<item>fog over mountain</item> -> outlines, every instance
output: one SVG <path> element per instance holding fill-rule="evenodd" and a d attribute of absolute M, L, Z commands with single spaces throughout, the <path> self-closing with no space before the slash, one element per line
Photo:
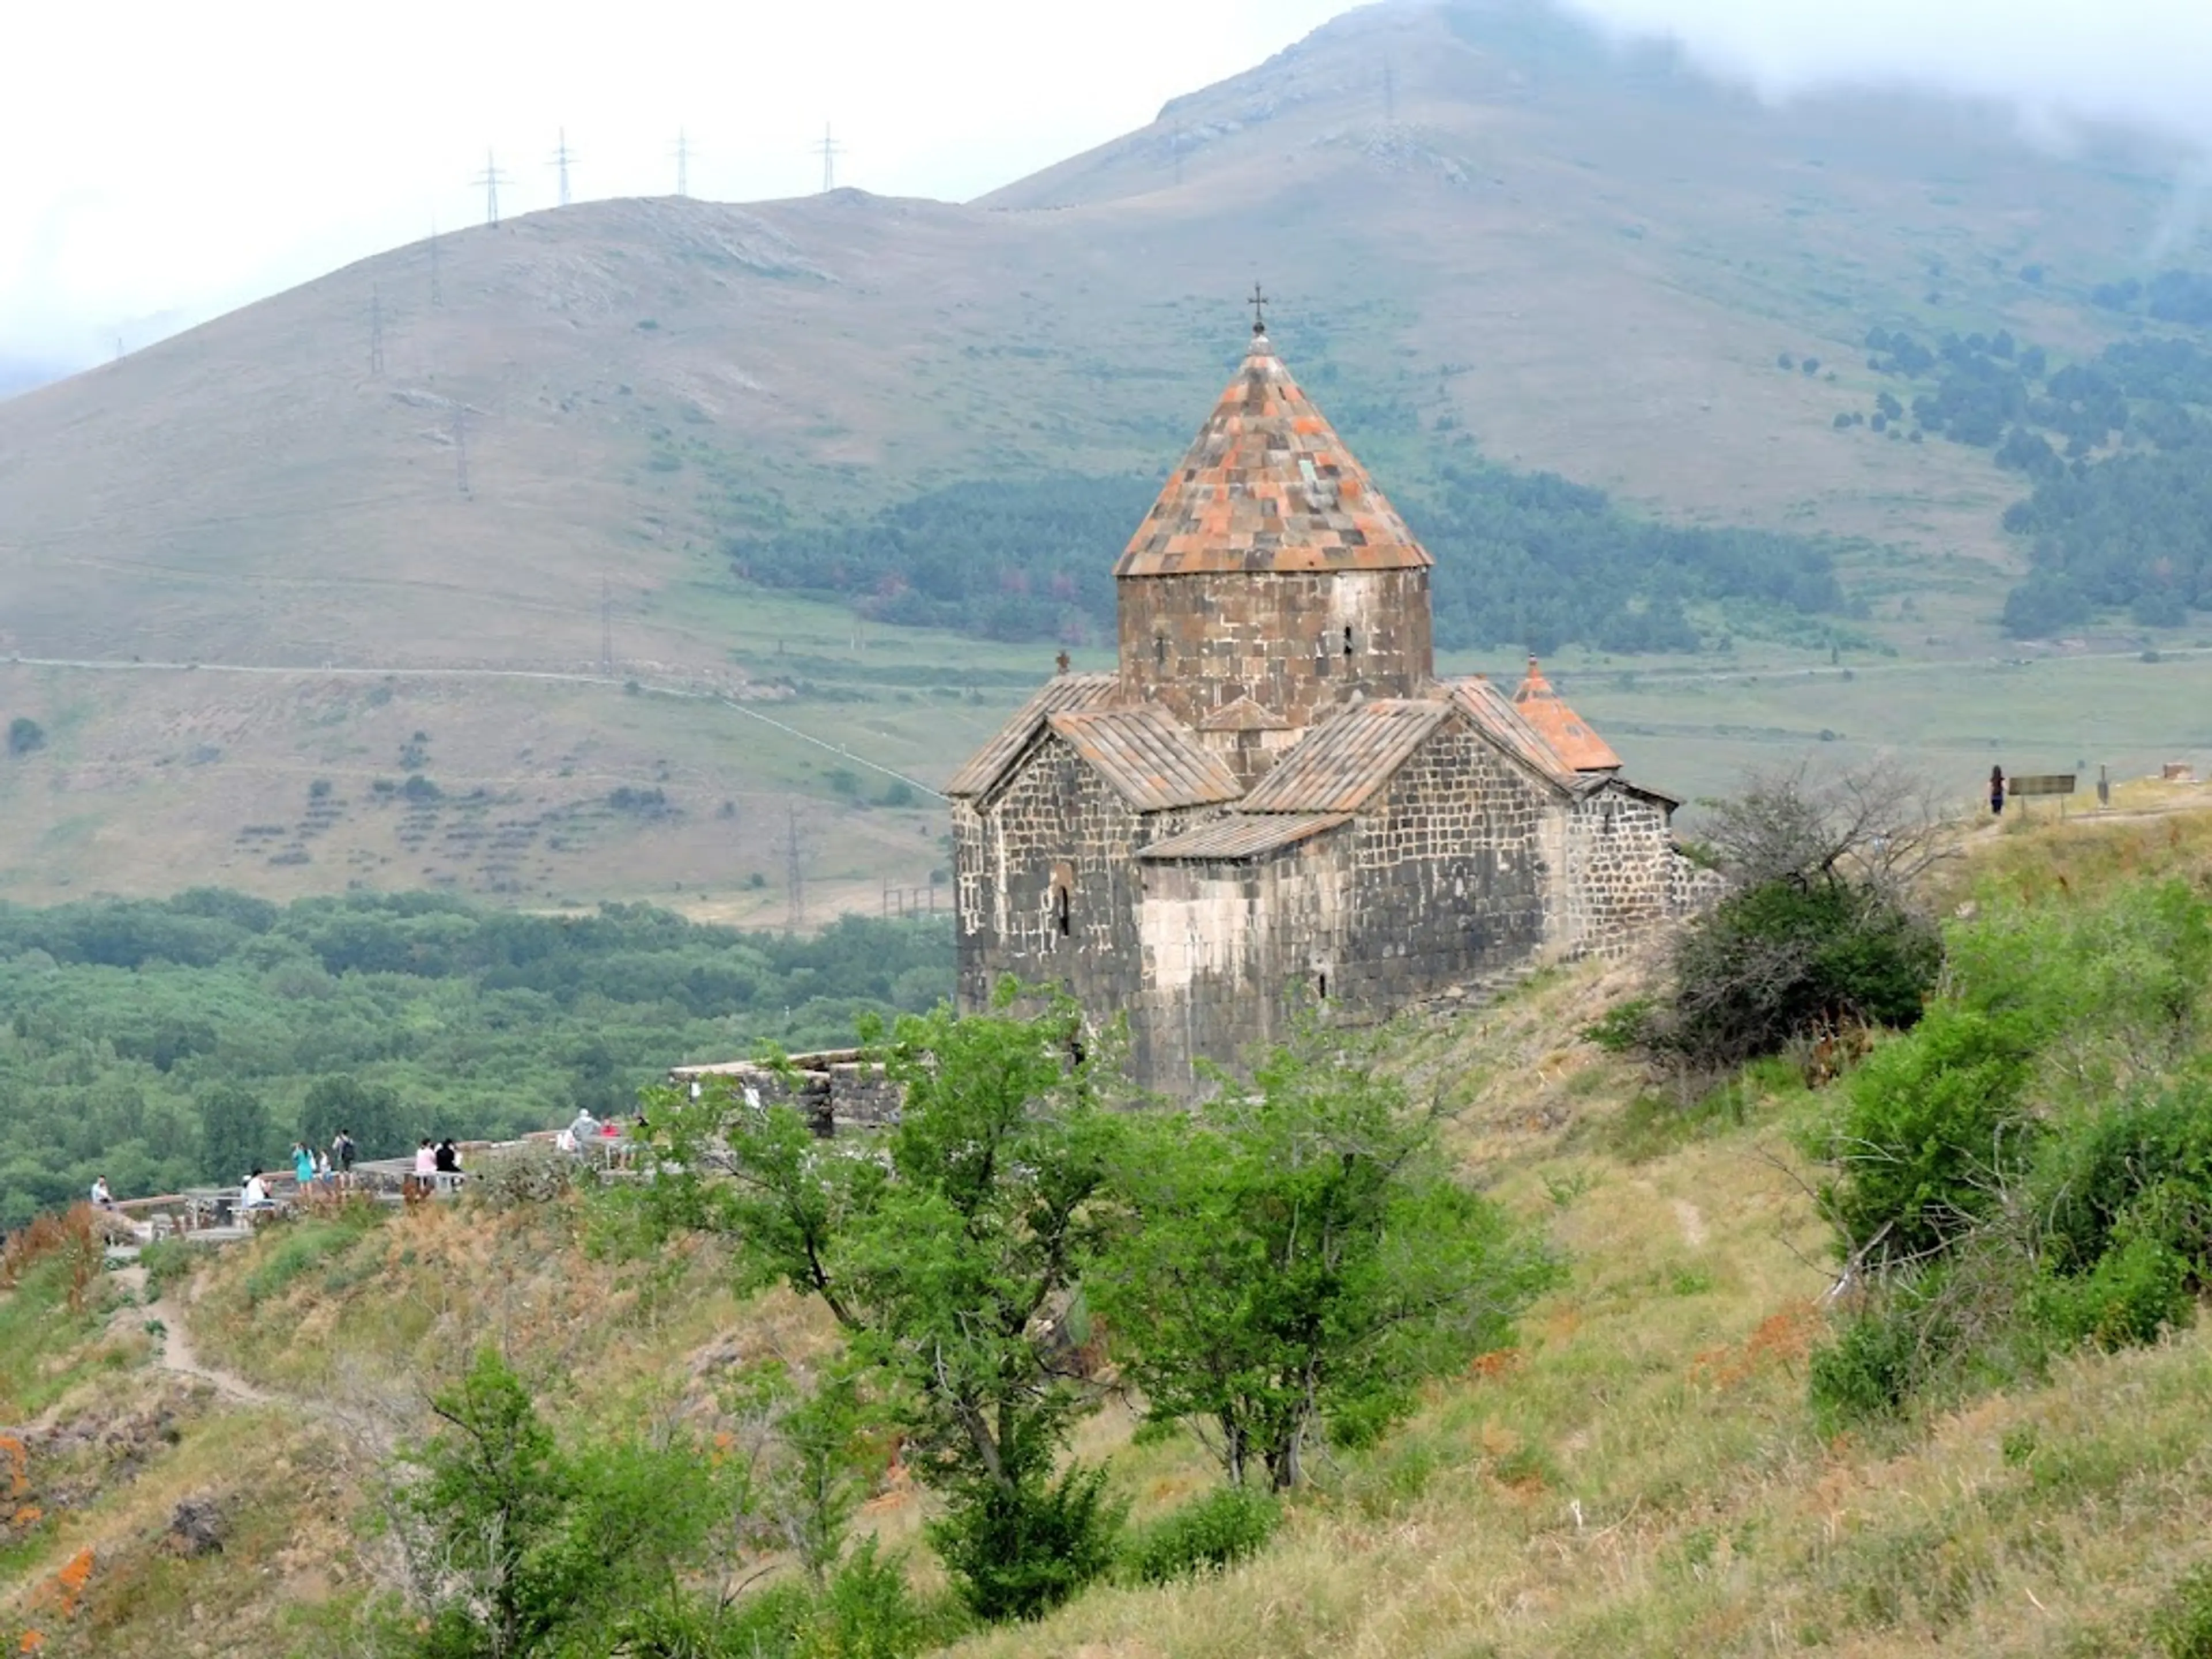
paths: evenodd
<path fill-rule="evenodd" d="M 1167 0 L 1127 0 L 1109 15 L 1006 0 L 963 0 L 933 9 L 859 0 L 763 11 L 647 0 L 622 11 L 497 0 L 455 11 L 427 0 L 397 0 L 364 32 L 337 14 L 232 0 L 182 12 L 146 0 L 107 7 L 36 7 L 15 21 L 16 62 L 44 65 L 0 103 L 0 143 L 20 164 L 0 214 L 0 361 L 81 366 L 376 251 L 482 220 L 486 192 L 471 180 L 493 161 L 507 216 L 559 200 L 553 152 L 565 132 L 576 199 L 670 192 L 680 129 L 690 193 L 731 201 L 795 196 L 820 186 L 824 124 L 834 134 L 837 181 L 882 193 L 966 200 L 1146 122 L 1165 100 L 1249 67 L 1343 9 L 1333 0 L 1226 0 L 1197 9 Z M 1780 97 L 1812 88 L 1900 83 L 2015 102 L 2031 134 L 2063 143 L 2082 120 L 2148 123 L 2212 148 L 2212 109 L 2198 95 L 2212 64 L 2212 8 L 2192 0 L 1562 0 L 1619 37 L 1672 36 L 1698 64 Z M 2202 177 L 2184 172 L 2172 231 L 2191 230 Z M 1494 0 L 1501 9 L 1536 9 L 1546 0 Z"/>

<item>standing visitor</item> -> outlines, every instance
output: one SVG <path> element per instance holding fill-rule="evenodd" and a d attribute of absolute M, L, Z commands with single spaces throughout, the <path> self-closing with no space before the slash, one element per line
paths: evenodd
<path fill-rule="evenodd" d="M 448 1136 L 438 1145 L 435 1150 L 434 1162 L 434 1170 L 440 1174 L 458 1175 L 461 1170 L 457 1148 L 453 1139 Z"/>
<path fill-rule="evenodd" d="M 319 1149 L 314 1155 L 314 1178 L 317 1187 L 328 1191 L 332 1186 L 332 1173 L 331 1161 L 326 1152 Z"/>
<path fill-rule="evenodd" d="M 414 1173 L 417 1177 L 427 1178 L 433 1176 L 436 1170 L 436 1155 L 430 1139 L 424 1138 L 420 1142 L 415 1156 Z"/>
<path fill-rule="evenodd" d="M 2001 766 L 1992 765 L 1990 781 L 1990 802 L 1993 815 L 2001 817 L 2004 809 L 2006 795 L 2006 780 Z"/>
<path fill-rule="evenodd" d="M 303 1141 L 295 1141 L 291 1152 L 291 1158 L 296 1186 L 301 1197 L 305 1198 L 312 1190 L 315 1173 L 313 1156 Z"/>
<path fill-rule="evenodd" d="M 336 1173 L 338 1186 L 350 1187 L 352 1170 L 356 1157 L 356 1146 L 349 1128 L 341 1126 L 331 1146 L 331 1161 Z"/>

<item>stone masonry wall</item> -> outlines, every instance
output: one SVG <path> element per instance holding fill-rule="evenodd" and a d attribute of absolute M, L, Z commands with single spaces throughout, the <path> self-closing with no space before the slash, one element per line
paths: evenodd
<path fill-rule="evenodd" d="M 1552 933 L 1559 945 L 1574 955 L 1616 956 L 1631 949 L 1638 934 L 1669 916 L 1674 854 L 1665 806 L 1616 784 L 1608 784 L 1576 803 L 1568 815 L 1564 876 L 1555 889 Z"/>
<path fill-rule="evenodd" d="M 1551 875 L 1542 854 L 1542 830 L 1561 808 L 1555 798 L 1455 718 L 1438 727 L 1356 821 L 1356 877 L 1343 945 L 1331 973 L 1331 1000 L 1367 1017 L 1381 1017 L 1449 985 L 1486 977 L 1526 958 L 1546 945 L 1546 893 Z"/>
<path fill-rule="evenodd" d="M 1121 667 L 1125 700 L 1160 703 L 1192 727 L 1244 695 L 1299 727 L 1355 690 L 1367 698 L 1415 696 L 1434 671 L 1426 569 L 1268 574 L 1228 573 L 1121 579 L 1117 584 Z"/>
<path fill-rule="evenodd" d="M 1352 892 L 1352 830 L 1346 826 L 1252 860 L 1149 862 L 1143 866 L 1144 890 L 1139 914 L 1146 986 L 1129 1004 L 1133 1066 L 1146 1085 L 1181 1093 L 1194 1088 L 1196 1060 L 1233 1065 L 1257 1048 L 1285 1038 L 1297 1005 L 1321 997 L 1332 963 L 1345 957 Z"/>
<path fill-rule="evenodd" d="M 1062 740 L 1048 733 L 1016 764 L 1007 782 L 974 808 L 955 804 L 958 994 L 963 1009 L 984 1007 L 997 981 L 1009 974 L 1025 982 L 1064 984 L 1096 1018 L 1130 1007 L 1143 988 L 1144 959 L 1135 923 L 1142 877 L 1135 850 L 1213 815 L 1212 807 L 1139 815 Z M 1059 895 L 1066 891 L 1065 933 Z"/>

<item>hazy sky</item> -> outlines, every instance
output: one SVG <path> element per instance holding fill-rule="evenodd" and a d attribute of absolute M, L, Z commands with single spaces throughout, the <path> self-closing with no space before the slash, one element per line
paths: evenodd
<path fill-rule="evenodd" d="M 1032 0 L 818 0 L 802 5 L 680 0 L 389 0 L 372 9 L 301 4 L 298 0 L 112 0 L 102 5 L 17 0 L 5 26 L 11 89 L 0 103 L 0 148 L 11 173 L 0 200 L 0 357 L 82 362 L 350 260 L 482 216 L 483 194 L 467 182 L 495 154 L 508 214 L 553 204 L 556 135 L 565 125 L 578 198 L 668 191 L 678 125 L 690 134 L 693 194 L 744 200 L 802 193 L 819 185 L 820 160 L 808 149 L 830 120 L 843 149 L 838 179 L 878 191 L 965 198 L 1149 120 L 1165 100 L 1248 67 L 1345 8 L 1340 0 L 1122 0 L 1105 8 Z M 1579 9 L 1628 27 L 1675 32 L 1707 59 L 1754 76 L 1778 94 L 1809 81 L 1902 76 L 2099 112 L 2134 112 L 2212 136 L 2212 116 L 2197 106 L 2212 70 L 2212 0 L 1575 0 Z"/>

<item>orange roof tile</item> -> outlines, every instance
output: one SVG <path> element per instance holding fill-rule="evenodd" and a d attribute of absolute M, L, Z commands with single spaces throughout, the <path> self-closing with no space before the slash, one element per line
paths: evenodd
<path fill-rule="evenodd" d="M 1564 702 L 1541 674 L 1536 658 L 1530 656 L 1527 677 L 1513 696 L 1514 707 L 1567 766 L 1578 772 L 1607 771 L 1620 769 L 1623 762 L 1607 743 Z"/>
<path fill-rule="evenodd" d="M 1158 576 L 1205 572 L 1290 572 L 1425 568 L 1433 561 L 1284 367 L 1264 334 L 1255 336 L 1245 362 L 1115 567 L 1116 577 Z"/>
<path fill-rule="evenodd" d="M 1576 771 L 1555 753 L 1543 736 L 1528 721 L 1504 693 L 1481 675 L 1444 683 L 1454 706 L 1494 744 L 1555 785 L 1571 789 L 1577 781 Z"/>

